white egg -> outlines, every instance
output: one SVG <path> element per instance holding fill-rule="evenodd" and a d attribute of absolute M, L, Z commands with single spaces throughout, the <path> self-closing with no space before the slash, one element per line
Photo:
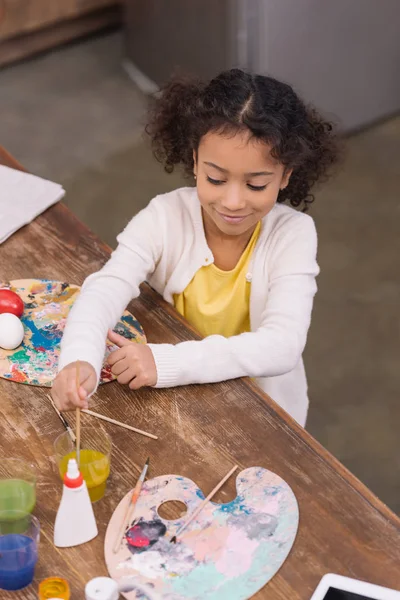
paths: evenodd
<path fill-rule="evenodd" d="M 24 329 L 22 323 L 18 317 L 10 313 L 0 314 L 0 347 L 7 350 L 13 350 L 20 346 L 24 338 Z"/>

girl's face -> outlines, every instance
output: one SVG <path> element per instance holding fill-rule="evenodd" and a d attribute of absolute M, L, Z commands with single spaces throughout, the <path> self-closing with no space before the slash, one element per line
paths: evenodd
<path fill-rule="evenodd" d="M 233 136 L 228 136 L 213 132 L 209 132 L 201 139 L 195 159 L 194 172 L 197 178 L 197 188 L 199 199 L 207 220 L 211 220 L 220 232 L 229 236 L 238 236 L 252 230 L 263 217 L 268 214 L 275 204 L 280 190 L 287 186 L 291 172 L 285 171 L 284 166 L 275 160 L 270 154 L 270 146 L 258 140 L 251 138 L 248 132 L 240 132 Z"/>

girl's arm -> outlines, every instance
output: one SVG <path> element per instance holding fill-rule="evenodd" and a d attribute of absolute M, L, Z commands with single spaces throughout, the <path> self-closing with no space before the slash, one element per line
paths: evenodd
<path fill-rule="evenodd" d="M 201 341 L 188 341 L 176 345 L 162 344 L 150 344 L 156 364 L 158 377 L 157 387 L 167 387 L 197 383 L 211 383 L 245 376 L 254 377 L 271 377 L 284 374 L 294 369 L 300 359 L 305 346 L 311 315 L 313 300 L 316 290 L 315 278 L 319 271 L 316 260 L 317 238 L 314 224 L 311 218 L 300 218 L 283 236 L 275 246 L 271 261 L 268 300 L 263 312 L 260 327 L 255 331 L 228 338 L 216 335 L 208 337 Z M 253 281 L 257 274 L 253 272 Z"/>
<path fill-rule="evenodd" d="M 152 201 L 148 206 L 134 217 L 118 238 L 119 245 L 103 268 L 86 279 L 80 294 L 69 315 L 62 340 L 59 364 L 59 371 L 69 364 L 77 360 L 89 362 L 94 368 L 99 379 L 104 357 L 107 332 L 115 326 L 129 302 L 139 295 L 139 286 L 155 268 L 161 252 L 161 239 L 158 214 Z"/>

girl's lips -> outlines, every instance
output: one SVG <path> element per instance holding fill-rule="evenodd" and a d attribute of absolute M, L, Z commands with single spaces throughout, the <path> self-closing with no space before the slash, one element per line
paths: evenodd
<path fill-rule="evenodd" d="M 232 224 L 238 224 L 243 222 L 248 216 L 249 215 L 237 216 L 232 216 L 226 215 L 217 211 L 217 214 L 226 222 Z"/>

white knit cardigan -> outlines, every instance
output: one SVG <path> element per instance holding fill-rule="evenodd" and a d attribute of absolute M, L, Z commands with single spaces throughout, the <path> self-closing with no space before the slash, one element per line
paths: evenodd
<path fill-rule="evenodd" d="M 157 368 L 157 387 L 169 387 L 197 383 L 208 383 L 248 376 L 256 379 L 261 388 L 301 424 L 305 424 L 308 409 L 307 386 L 302 356 L 310 323 L 313 299 L 317 289 L 315 279 L 319 271 L 316 260 L 317 236 L 313 220 L 308 216 L 278 203 L 263 220 L 260 235 L 253 253 L 246 279 L 251 286 L 250 303 L 251 332 L 228 338 L 214 334 L 200 341 L 190 341 L 177 344 L 150 344 Z M 154 198 L 145 209 L 136 215 L 118 237 L 118 246 L 105 266 L 98 272 L 88 277 L 68 319 L 62 342 L 59 369 L 76 360 L 89 361 L 99 375 L 104 355 L 104 346 L 108 328 L 113 328 L 129 302 L 139 295 L 139 285 L 146 280 L 172 305 L 174 295 L 182 292 L 200 268 L 213 262 L 213 256 L 206 242 L 200 205 L 195 188 L 183 188 Z"/>

